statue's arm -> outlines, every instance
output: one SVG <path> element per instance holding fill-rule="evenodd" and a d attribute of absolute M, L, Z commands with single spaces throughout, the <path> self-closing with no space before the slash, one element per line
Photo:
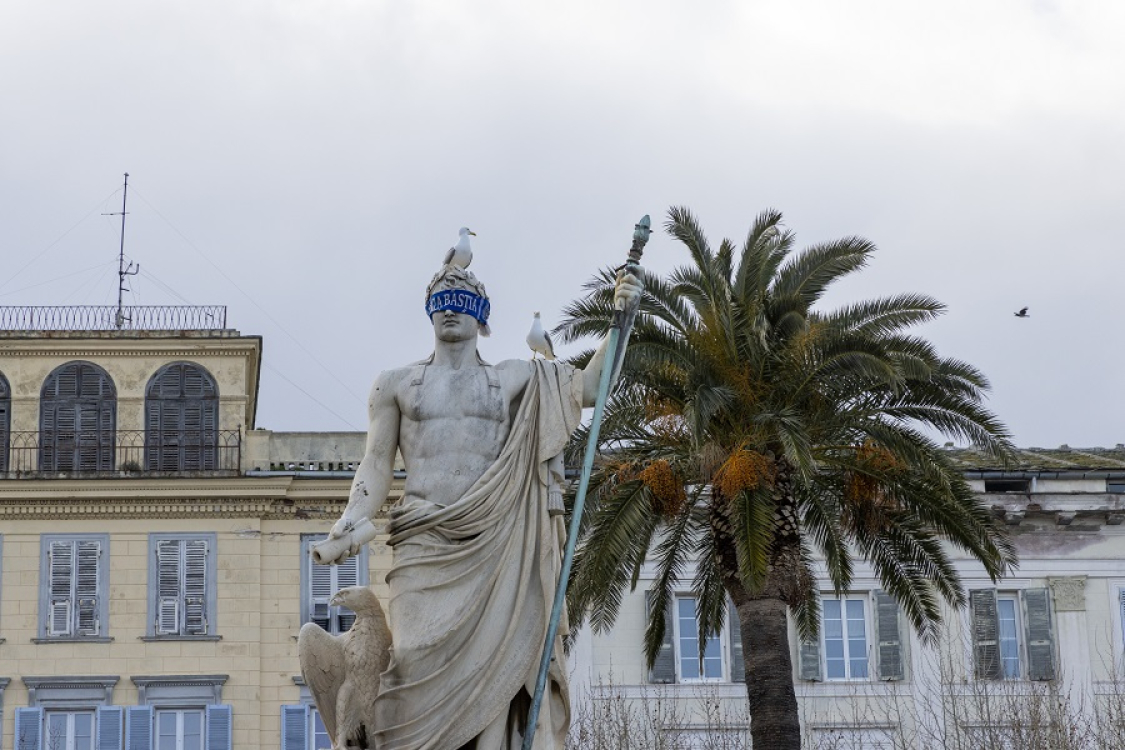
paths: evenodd
<path fill-rule="evenodd" d="M 368 403 L 369 425 L 364 455 L 353 480 L 348 503 L 340 519 L 329 534 L 330 539 L 345 537 L 360 519 L 373 519 L 388 497 L 393 479 L 394 461 L 398 445 L 400 413 L 395 396 L 397 373 L 393 371 L 380 374 L 373 385 Z M 360 545 L 353 545 L 357 549 L 349 550 L 349 556 L 356 553 Z"/>
<path fill-rule="evenodd" d="M 619 345 L 622 353 L 627 346 L 633 318 L 636 313 L 643 291 L 643 275 L 639 266 L 633 266 L 619 272 L 615 288 L 615 308 L 624 311 L 627 321 L 622 330 Z M 594 406 L 596 402 L 602 371 L 607 364 L 608 354 L 608 336 L 601 343 L 583 371 L 583 406 Z M 615 384 L 611 381 L 610 388 Z"/>

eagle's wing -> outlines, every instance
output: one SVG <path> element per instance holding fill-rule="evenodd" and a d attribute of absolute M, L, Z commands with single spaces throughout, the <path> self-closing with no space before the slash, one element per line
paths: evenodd
<path fill-rule="evenodd" d="M 336 716 L 337 694 L 345 679 L 345 659 L 341 637 L 331 635 L 314 623 L 306 623 L 301 629 L 298 639 L 298 653 L 302 673 L 316 704 L 324 724 L 334 745 L 336 740 Z"/>
<path fill-rule="evenodd" d="M 448 265 L 453 259 L 456 247 L 451 247 L 448 251 L 443 261 L 443 265 Z"/>

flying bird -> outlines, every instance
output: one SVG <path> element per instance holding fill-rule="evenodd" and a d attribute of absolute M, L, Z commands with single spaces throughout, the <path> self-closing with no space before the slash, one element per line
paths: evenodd
<path fill-rule="evenodd" d="M 555 356 L 552 343 L 549 335 L 542 326 L 539 312 L 535 312 L 533 322 L 530 330 L 527 336 L 526 341 L 533 352 L 532 360 L 535 360 L 535 354 L 542 354 L 545 359 L 550 360 L 554 360 Z"/>
<path fill-rule="evenodd" d="M 333 750 L 346 750 L 350 748 L 374 748 L 374 703 L 379 690 L 379 676 L 387 667 L 390 658 L 392 641 L 383 610 L 375 594 L 366 586 L 345 587 L 330 599 L 331 606 L 342 606 L 354 611 L 356 618 L 349 632 L 337 636 L 331 635 L 314 623 L 305 623 L 298 636 L 298 650 L 302 674 L 311 692 L 333 744 Z"/>
<path fill-rule="evenodd" d="M 470 236 L 477 236 L 467 227 L 462 227 L 459 231 L 459 236 L 456 242 L 448 251 L 443 261 L 443 265 L 451 264 L 463 268 L 467 268 L 470 264 L 472 260 L 472 251 L 470 245 Z"/>
<path fill-rule="evenodd" d="M 1028 313 L 1029 308 L 1026 306 L 1014 313 L 1015 316 L 1021 318 L 1026 318 L 1030 317 L 1029 312 Z"/>

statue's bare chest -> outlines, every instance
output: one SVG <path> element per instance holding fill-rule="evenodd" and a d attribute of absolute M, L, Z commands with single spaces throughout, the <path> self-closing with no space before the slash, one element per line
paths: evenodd
<path fill-rule="evenodd" d="M 400 410 L 404 418 L 417 423 L 424 423 L 437 420 L 477 419 L 502 423 L 507 422 L 507 411 L 498 374 L 491 368 L 482 366 L 457 369 L 431 366 L 414 367 L 399 391 Z"/>

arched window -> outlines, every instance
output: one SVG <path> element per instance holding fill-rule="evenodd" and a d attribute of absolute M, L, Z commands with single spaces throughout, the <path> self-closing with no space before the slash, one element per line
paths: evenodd
<path fill-rule="evenodd" d="M 217 468 L 218 441 L 218 390 L 214 379 L 203 367 L 187 362 L 176 362 L 164 366 L 150 379 L 146 391 L 145 471 L 176 471 L 213 470 Z"/>
<path fill-rule="evenodd" d="M 116 391 L 112 380 L 104 370 L 93 363 L 78 361 L 59 366 L 46 378 L 42 390 L 40 404 L 40 471 L 109 471 L 114 469 L 114 436 L 116 424 Z"/>
<path fill-rule="evenodd" d="M 11 392 L 9 384 L 3 373 L 0 373 L 0 472 L 8 471 L 9 461 L 11 406 Z"/>

